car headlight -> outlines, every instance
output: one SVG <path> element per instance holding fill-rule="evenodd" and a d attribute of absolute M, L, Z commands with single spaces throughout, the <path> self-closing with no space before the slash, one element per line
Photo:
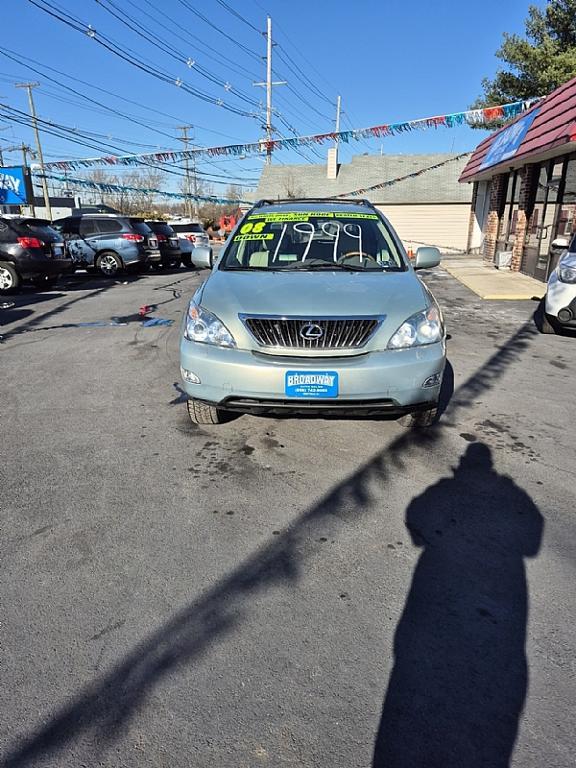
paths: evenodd
<path fill-rule="evenodd" d="M 567 266 L 563 266 L 559 265 L 558 270 L 558 276 L 561 281 L 565 283 L 576 283 L 576 268 Z"/>
<path fill-rule="evenodd" d="M 444 331 L 440 314 L 438 310 L 435 306 L 431 306 L 426 310 L 415 314 L 406 320 L 398 329 L 391 338 L 388 344 L 388 348 L 393 349 L 400 349 L 435 343 L 442 339 Z"/>
<path fill-rule="evenodd" d="M 236 343 L 232 335 L 223 323 L 213 314 L 199 306 L 192 300 L 189 305 L 187 315 L 184 333 L 185 338 L 191 341 L 227 347 L 236 347 Z"/>

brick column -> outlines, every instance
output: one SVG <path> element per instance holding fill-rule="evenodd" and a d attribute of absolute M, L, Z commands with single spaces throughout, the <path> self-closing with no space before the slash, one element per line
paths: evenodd
<path fill-rule="evenodd" d="M 492 263 L 495 255 L 498 230 L 500 222 L 500 211 L 502 207 L 503 197 L 506 193 L 506 182 L 507 174 L 500 174 L 492 178 L 490 184 L 490 192 L 489 209 L 484 232 L 485 237 L 484 242 L 483 255 L 484 261 Z"/>
<path fill-rule="evenodd" d="M 478 192 L 478 182 L 473 182 L 473 188 L 468 228 L 466 250 L 469 254 L 471 247 L 471 242 L 475 224 L 476 218 L 476 208 Z"/>
<path fill-rule="evenodd" d="M 525 165 L 519 172 L 520 189 L 517 220 L 511 265 L 511 271 L 519 271 L 521 266 L 523 251 L 527 233 L 529 229 L 533 206 L 534 194 L 534 184 L 537 183 L 537 173 L 538 165 Z"/>

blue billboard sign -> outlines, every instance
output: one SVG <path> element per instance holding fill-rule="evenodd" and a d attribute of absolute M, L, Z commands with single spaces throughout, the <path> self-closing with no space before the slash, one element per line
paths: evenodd
<path fill-rule="evenodd" d="M 32 187 L 29 169 L 23 166 L 15 167 L 0 167 L 0 205 L 25 205 L 32 201 Z"/>
<path fill-rule="evenodd" d="M 535 109 L 534 111 L 515 122 L 496 136 L 482 162 L 480 169 L 486 168 L 504 161 L 514 156 L 519 148 L 528 131 L 540 109 Z"/>

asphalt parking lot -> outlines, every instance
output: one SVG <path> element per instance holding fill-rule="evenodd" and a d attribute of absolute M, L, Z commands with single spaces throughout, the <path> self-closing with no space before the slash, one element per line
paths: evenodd
<path fill-rule="evenodd" d="M 206 274 L 182 271 L 109 281 L 75 276 L 45 294 L 26 289 L 0 315 L 0 378 L 2 397 L 2 649 L 0 712 L 4 766 L 211 767 L 293 766 L 343 768 L 567 768 L 574 765 L 576 496 L 574 424 L 575 338 L 539 336 L 533 321 L 535 302 L 483 302 L 440 269 L 424 276 L 444 308 L 450 337 L 443 417 L 431 431 L 408 433 L 394 421 L 242 418 L 218 427 L 193 427 L 188 420 L 178 374 L 178 326 L 188 299 Z M 158 305 L 149 315 L 174 324 L 142 326 L 140 306 Z"/>

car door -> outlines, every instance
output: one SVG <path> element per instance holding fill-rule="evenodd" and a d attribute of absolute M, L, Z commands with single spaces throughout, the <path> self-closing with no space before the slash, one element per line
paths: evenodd
<path fill-rule="evenodd" d="M 87 266 L 93 266 L 96 254 L 99 249 L 99 232 L 97 226 L 97 222 L 93 219 L 84 217 L 80 219 L 77 243 L 81 256 L 82 262 Z"/>
<path fill-rule="evenodd" d="M 81 267 L 85 265 L 83 254 L 83 250 L 79 241 L 79 229 L 80 219 L 73 217 L 67 217 L 53 222 L 52 226 L 56 231 L 60 233 L 65 243 L 66 250 L 75 265 Z"/>

